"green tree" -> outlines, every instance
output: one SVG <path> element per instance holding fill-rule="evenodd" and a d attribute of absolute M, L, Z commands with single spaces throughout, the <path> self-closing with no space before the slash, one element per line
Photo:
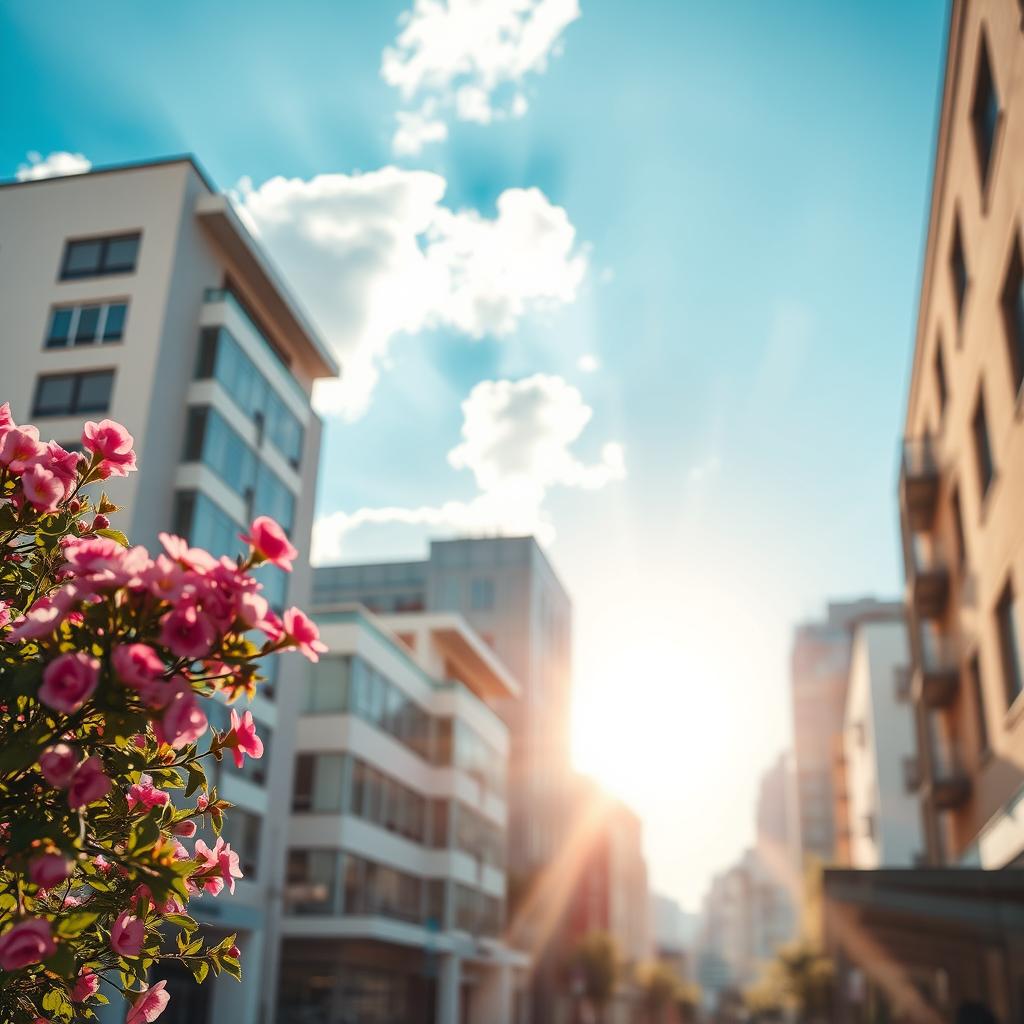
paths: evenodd
<path fill-rule="evenodd" d="M 651 1024 L 665 1024 L 670 1009 L 675 1005 L 683 987 L 681 980 L 675 970 L 668 964 L 658 961 L 643 964 L 637 969 L 636 976 L 646 1020 Z"/>
<path fill-rule="evenodd" d="M 575 970 L 582 983 L 583 995 L 596 1011 L 599 1020 L 603 1020 L 605 1009 L 611 1000 L 618 985 L 621 962 L 617 945 L 613 937 L 605 932 L 599 931 L 588 934 L 578 945 L 573 960 Z"/>

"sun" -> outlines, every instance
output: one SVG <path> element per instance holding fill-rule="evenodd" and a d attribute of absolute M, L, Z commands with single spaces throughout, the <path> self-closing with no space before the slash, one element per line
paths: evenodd
<path fill-rule="evenodd" d="M 573 719 L 573 761 L 578 770 L 595 778 L 611 792 L 632 803 L 642 803 L 667 789 L 680 794 L 689 784 L 707 781 L 703 769 L 714 762 L 730 717 L 721 686 L 716 685 L 714 666 L 681 645 L 661 639 L 645 644 L 617 649 L 604 659 L 599 673 L 591 673 L 576 684 Z"/>

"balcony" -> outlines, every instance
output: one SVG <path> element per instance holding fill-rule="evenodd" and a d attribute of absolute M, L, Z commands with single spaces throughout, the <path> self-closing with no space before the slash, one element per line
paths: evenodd
<path fill-rule="evenodd" d="M 928 708 L 940 708 L 948 706 L 955 698 L 959 688 L 960 676 L 959 646 L 954 637 L 933 632 L 925 632 L 921 639 L 920 663 L 915 668 L 913 683 L 913 698 Z"/>
<path fill-rule="evenodd" d="M 921 766 L 919 758 L 914 756 L 904 758 L 902 763 L 904 787 L 908 793 L 914 793 L 918 791 L 922 782 L 922 777 Z"/>
<path fill-rule="evenodd" d="M 969 798 L 971 790 L 971 782 L 955 747 L 939 745 L 933 750 L 932 763 L 931 793 L 934 806 L 939 810 L 953 810 L 961 806 Z"/>
<path fill-rule="evenodd" d="M 904 439 L 901 464 L 900 487 L 902 504 L 905 509 L 910 528 L 915 531 L 927 529 L 932 523 L 937 502 L 939 483 L 939 470 L 931 438 L 926 435 L 922 439 Z"/>
<path fill-rule="evenodd" d="M 950 576 L 949 565 L 937 540 L 929 535 L 918 533 L 911 537 L 907 554 L 907 571 L 910 600 L 919 617 L 926 619 L 940 618 L 945 609 L 949 594 Z"/>

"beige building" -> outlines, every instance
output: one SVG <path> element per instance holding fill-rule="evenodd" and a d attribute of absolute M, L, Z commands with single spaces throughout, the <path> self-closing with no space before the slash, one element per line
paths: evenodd
<path fill-rule="evenodd" d="M 1024 348 L 1024 298 L 1021 219 L 1024 209 L 1024 46 L 1020 5 L 1010 0 L 956 0 L 953 4 L 899 491 L 910 617 L 919 759 L 912 781 L 919 781 L 929 862 L 933 864 L 978 864 L 995 869 L 1018 861 L 1024 851 L 1024 824 L 1018 804 L 1024 794 L 1024 676 L 1021 641 L 1024 624 Z"/>
<path fill-rule="evenodd" d="M 175 531 L 218 554 L 238 551 L 240 530 L 255 514 L 271 514 L 285 526 L 301 552 L 308 552 L 321 429 L 309 402 L 314 378 L 337 375 L 338 367 L 227 201 L 189 157 L 0 186 L 0 303 L 5 315 L 0 401 L 9 400 L 16 420 L 31 423 L 66 446 L 77 444 L 83 420 L 110 418 L 123 422 L 134 436 L 140 471 L 124 480 L 109 480 L 110 495 L 127 509 L 118 523 L 134 541 L 154 548 L 159 530 Z M 276 680 L 251 705 L 266 745 L 266 755 L 239 771 L 222 763 L 218 781 L 221 794 L 235 805 L 225 828 L 246 875 L 233 897 L 195 900 L 190 910 L 213 933 L 238 932 L 245 977 L 241 986 L 225 976 L 197 988 L 192 980 L 162 972 L 183 1020 L 270 1021 L 287 819 L 270 811 L 287 805 L 301 658 L 284 657 Z M 267 596 L 275 606 L 309 604 L 309 563 L 301 559 L 291 577 L 269 567 L 262 571 Z"/>

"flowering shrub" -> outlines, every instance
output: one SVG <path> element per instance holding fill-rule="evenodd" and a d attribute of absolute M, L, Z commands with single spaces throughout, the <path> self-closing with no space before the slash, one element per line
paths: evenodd
<path fill-rule="evenodd" d="M 101 978 L 129 1000 L 128 1024 L 155 1021 L 169 1001 L 159 964 L 176 959 L 201 983 L 211 971 L 241 977 L 234 935 L 209 946 L 187 912 L 190 899 L 232 892 L 241 874 L 238 856 L 219 835 L 229 806 L 208 782 L 202 760 L 230 755 L 238 766 L 264 752 L 250 713 L 231 712 L 230 728 L 197 745 L 209 729 L 203 703 L 219 694 L 229 701 L 255 693 L 260 659 L 291 649 L 314 661 L 324 649 L 314 624 L 296 608 L 275 615 L 249 570 L 266 562 L 288 572 L 297 553 L 277 523 L 262 516 L 250 526 L 245 557 L 218 559 L 177 537 L 160 534 L 163 550 L 154 557 L 109 526 L 116 507 L 104 496 L 88 497 L 86 486 L 137 469 L 132 437 L 113 421 L 84 424 L 81 455 L 40 440 L 36 427 L 15 425 L 6 404 L 0 407 L 0 1020 L 14 1024 L 89 1018 L 106 997 L 100 990 Z"/>

